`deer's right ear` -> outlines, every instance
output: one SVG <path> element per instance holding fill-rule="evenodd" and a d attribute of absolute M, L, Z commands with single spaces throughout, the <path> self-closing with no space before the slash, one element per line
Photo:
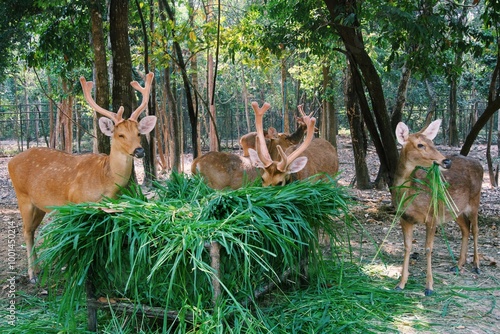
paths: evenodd
<path fill-rule="evenodd" d="M 155 126 L 157 120 L 156 116 L 145 116 L 139 123 L 139 132 L 142 134 L 146 134 L 150 132 Z"/>
<path fill-rule="evenodd" d="M 259 157 L 257 151 L 251 148 L 248 149 L 249 155 L 249 157 L 252 164 L 255 167 L 264 169 L 265 167 L 265 166 Z"/>
<path fill-rule="evenodd" d="M 99 120 L 99 127 L 104 135 L 111 137 L 113 135 L 114 127 L 114 122 L 110 119 L 106 117 L 100 117 Z"/>
<path fill-rule="evenodd" d="M 428 139 L 433 140 L 437 135 L 440 127 L 441 121 L 441 119 L 437 119 L 429 124 L 429 125 L 426 129 L 422 131 L 422 134 L 425 135 Z"/>
<path fill-rule="evenodd" d="M 409 134 L 409 130 L 405 123 L 399 122 L 396 128 L 395 134 L 398 141 L 401 145 L 405 145 L 408 139 Z"/>

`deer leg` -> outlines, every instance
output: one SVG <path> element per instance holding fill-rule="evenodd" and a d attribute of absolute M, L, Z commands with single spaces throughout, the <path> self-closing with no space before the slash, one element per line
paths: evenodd
<path fill-rule="evenodd" d="M 462 235 L 460 257 L 457 265 L 459 270 L 465 265 L 468 249 L 468 243 L 470 235 L 472 231 L 474 252 L 473 261 L 473 271 L 478 274 L 480 273 L 479 268 L 478 241 L 478 227 L 477 212 L 475 215 L 474 213 L 469 216 L 462 215 L 457 218 L 457 222 L 461 230 Z"/>
<path fill-rule="evenodd" d="M 414 224 L 410 223 L 403 219 L 401 219 L 401 226 L 403 234 L 404 242 L 404 257 L 400 281 L 395 288 L 397 290 L 403 290 L 407 282 L 409 275 L 409 267 L 410 257 L 412 249 L 412 245 Z"/>
<path fill-rule="evenodd" d="M 471 228 L 470 222 L 467 217 L 462 214 L 463 215 L 458 216 L 456 221 L 460 228 L 462 237 L 461 240 L 461 246 L 459 259 L 457 265 L 458 273 L 462 269 L 466 262 L 467 253 L 468 249 L 468 242 L 470 235 L 470 226 Z"/>
<path fill-rule="evenodd" d="M 37 259 L 36 253 L 34 251 L 34 238 L 36 229 L 39 225 L 45 215 L 45 212 L 39 209 L 30 203 L 26 205 L 20 205 L 20 210 L 23 222 L 23 231 L 24 239 L 26 244 L 28 264 L 28 273 L 30 281 L 33 284 L 37 282 L 37 278 L 35 273 L 37 265 L 36 263 Z"/>
<path fill-rule="evenodd" d="M 433 294 L 433 285 L 432 262 L 432 254 L 434 239 L 436 231 L 436 222 L 433 220 L 426 222 L 426 235 L 425 250 L 427 263 L 426 278 L 426 287 L 424 292 L 425 296 L 429 296 Z"/>

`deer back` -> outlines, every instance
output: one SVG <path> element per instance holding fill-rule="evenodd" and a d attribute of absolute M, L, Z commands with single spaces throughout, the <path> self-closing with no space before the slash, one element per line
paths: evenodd
<path fill-rule="evenodd" d="M 236 189 L 241 188 L 244 184 L 255 181 L 260 175 L 258 170 L 252 166 L 250 160 L 247 158 L 224 152 L 209 152 L 193 160 L 191 171 L 193 175 L 201 174 L 208 186 L 214 189 L 223 189 L 227 188 Z"/>
<path fill-rule="evenodd" d="M 331 176 L 335 176 L 338 172 L 338 156 L 337 151 L 333 145 L 325 139 L 319 138 L 315 138 L 308 147 L 300 156 L 307 157 L 307 163 L 303 169 L 291 175 L 291 180 L 302 180 L 317 174 L 325 174 Z M 288 149 L 289 152 L 294 150 L 296 146 L 295 146 Z"/>

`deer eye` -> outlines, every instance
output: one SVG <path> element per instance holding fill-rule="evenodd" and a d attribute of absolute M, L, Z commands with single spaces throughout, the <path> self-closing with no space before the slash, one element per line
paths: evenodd
<path fill-rule="evenodd" d="M 425 147 L 423 144 L 420 143 L 416 146 L 420 149 L 421 149 Z"/>
<path fill-rule="evenodd" d="M 120 139 L 121 138 L 125 138 L 126 137 L 122 134 L 119 134 Z"/>

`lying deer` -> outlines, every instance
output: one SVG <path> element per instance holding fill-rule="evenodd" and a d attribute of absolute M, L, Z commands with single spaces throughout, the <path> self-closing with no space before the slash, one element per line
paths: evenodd
<path fill-rule="evenodd" d="M 245 150 L 255 148 L 255 139 L 258 132 L 251 132 L 241 138 L 240 142 L 244 152 L 243 157 L 238 155 L 224 152 L 209 152 L 195 159 L 191 166 L 192 175 L 201 174 L 209 186 L 214 189 L 222 189 L 226 188 L 237 189 L 248 183 L 255 181 L 261 174 L 260 169 L 256 168 L 249 159 L 245 157 Z M 266 144 L 269 148 L 270 153 L 272 157 L 278 157 L 278 146 L 286 149 L 299 143 L 302 139 L 307 128 L 302 119 L 305 115 L 300 105 L 298 110 L 302 113 L 302 117 L 297 118 L 297 130 L 291 134 L 278 133 L 274 128 L 270 128 L 267 132 L 263 130 Z"/>
<path fill-rule="evenodd" d="M 72 155 L 55 149 L 45 148 L 32 148 L 15 156 L 8 164 L 8 169 L 17 198 L 23 222 L 23 232 L 27 250 L 29 279 L 34 284 L 37 279 L 35 273 L 36 255 L 33 249 L 35 232 L 47 212 L 51 212 L 51 207 L 64 205 L 69 203 L 96 202 L 105 197 L 115 197 L 119 189 L 127 184 L 131 175 L 134 157 L 142 158 L 145 152 L 140 143 L 140 135 L 149 133 L 154 127 L 156 123 L 156 116 L 147 116 L 138 122 L 138 117 L 147 107 L 151 87 L 154 74 L 150 72 L 146 77 L 145 88 L 135 81 L 131 83 L 132 87 L 142 93 L 142 102 L 128 120 L 123 119 L 123 106 L 115 113 L 98 106 L 91 96 L 93 82 L 87 82 L 82 76 L 80 80 L 86 100 L 93 109 L 104 116 L 99 119 L 99 125 L 102 132 L 106 135 L 111 137 L 111 150 L 109 155 L 96 154 Z"/>
<path fill-rule="evenodd" d="M 252 164 L 263 170 L 262 174 L 263 186 L 276 185 L 284 185 L 289 181 L 295 179 L 301 180 L 320 173 L 332 176 L 338 172 L 338 159 L 337 152 L 334 146 L 326 140 L 318 138 L 314 139 L 315 117 L 303 116 L 302 118 L 307 127 L 306 132 L 307 134 L 305 139 L 301 144 L 289 147 L 286 151 L 279 145 L 277 147 L 279 154 L 279 160 L 273 159 L 266 145 L 263 130 L 263 115 L 270 108 L 267 102 L 260 108 L 257 103 L 253 101 L 252 106 L 256 114 L 255 120 L 257 133 L 256 148 L 258 150 L 249 149 L 250 157 Z"/>
<path fill-rule="evenodd" d="M 483 169 L 480 163 L 470 158 L 458 155 L 446 158 L 437 150 L 432 141 L 437 134 L 442 120 L 436 120 L 425 129 L 417 133 L 409 134 L 409 128 L 403 123 L 398 123 L 396 130 L 396 136 L 398 141 L 402 146 L 398 165 L 395 174 L 394 187 L 392 191 L 393 204 L 397 207 L 403 195 L 408 198 L 415 194 L 416 182 L 412 181 L 412 173 L 417 166 L 428 167 L 438 163 L 441 167 L 443 176 L 449 186 L 448 190 L 458 210 L 456 220 L 461 230 L 462 236 L 460 256 L 457 265 L 460 270 L 466 262 L 469 235 L 472 230 L 474 246 L 473 268 L 475 272 L 479 274 L 478 237 L 478 213 L 483 174 Z M 413 200 L 408 200 L 408 204 L 400 220 L 404 239 L 404 258 L 401 279 L 395 289 L 400 290 L 404 289 L 408 279 L 410 255 L 412 247 L 414 224 L 421 223 L 426 223 L 426 235 L 425 248 L 427 263 L 427 270 L 425 296 L 433 294 L 433 280 L 431 258 L 435 234 L 437 225 L 455 218 L 446 210 L 438 210 L 441 214 L 436 218 L 430 205 L 430 194 L 421 191 Z M 424 170 L 418 170 L 415 176 L 420 179 L 425 178 Z M 397 188 L 404 184 L 404 187 Z"/>

